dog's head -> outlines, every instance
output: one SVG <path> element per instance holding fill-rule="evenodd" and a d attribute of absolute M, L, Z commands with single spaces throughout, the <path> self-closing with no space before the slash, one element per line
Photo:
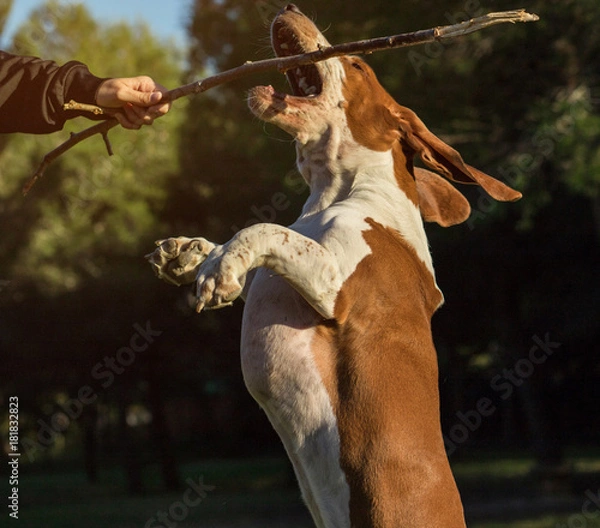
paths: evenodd
<path fill-rule="evenodd" d="M 519 200 L 521 194 L 488 175 L 465 163 L 459 153 L 428 130 L 424 124 L 413 111 L 398 104 L 381 85 L 373 71 L 362 59 L 350 56 L 341 56 L 285 72 L 293 94 L 279 93 L 270 86 L 253 87 L 249 95 L 249 107 L 256 116 L 281 128 L 292 135 L 301 144 L 317 142 L 334 128 L 340 142 L 348 145 L 344 152 L 356 163 L 360 163 L 366 149 L 372 152 L 392 152 L 399 186 L 419 204 L 424 219 L 445 226 L 464 222 L 471 212 L 468 202 L 457 190 L 439 175 L 453 182 L 479 185 L 492 197 L 501 201 Z M 328 41 L 312 22 L 291 3 L 275 17 L 271 27 L 272 46 L 279 57 L 311 52 L 330 45 Z M 413 167 L 412 161 L 416 154 L 431 171 Z"/>
<path fill-rule="evenodd" d="M 345 74 L 343 64 L 344 60 L 334 59 L 300 67 L 287 71 L 286 75 L 291 88 L 292 94 L 281 93 L 274 90 L 272 86 L 258 86 L 250 91 L 248 99 L 250 110 L 262 120 L 273 123 L 292 135 L 298 141 L 302 143 L 317 141 L 327 128 L 329 123 L 339 112 L 334 110 L 342 98 L 340 90 Z M 295 5 L 290 4 L 277 15 L 271 24 L 271 39 L 273 48 L 277 56 L 282 57 L 316 51 L 320 48 L 329 46 L 328 41 L 312 22 L 297 9 Z"/>

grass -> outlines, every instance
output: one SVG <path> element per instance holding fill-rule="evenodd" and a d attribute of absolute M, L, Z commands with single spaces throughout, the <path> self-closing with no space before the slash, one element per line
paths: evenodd
<path fill-rule="evenodd" d="M 576 526 L 587 527 L 595 527 L 600 525 L 596 524 L 573 524 L 569 525 L 568 523 L 571 522 L 570 517 L 560 516 L 545 516 L 537 519 L 515 521 L 507 523 L 499 522 L 495 522 L 471 525 L 474 527 L 479 528 L 504 528 L 508 527 L 515 528 L 555 528 Z"/>
<path fill-rule="evenodd" d="M 158 466 L 147 466 L 143 475 L 147 492 L 138 496 L 127 496 L 123 473 L 119 467 L 102 468 L 98 483 L 89 484 L 81 472 L 64 468 L 41 472 L 24 471 L 20 479 L 20 511 L 19 526 L 29 528 L 161 528 L 309 528 L 313 526 L 302 503 L 287 460 L 279 458 L 256 458 L 248 460 L 213 460 L 182 464 L 179 469 L 183 485 L 180 491 L 167 494 L 161 490 Z M 497 453 L 482 453 L 472 460 L 455 461 L 453 467 L 464 501 L 470 528 L 600 528 L 600 507 L 583 508 L 587 500 L 586 490 L 599 494 L 600 454 L 574 454 L 569 457 L 570 474 L 553 487 L 543 487 L 532 475 L 533 461 L 526 456 L 504 455 Z M 201 500 L 188 489 L 187 478 L 198 484 L 201 475 L 203 484 L 214 486 Z M 185 506 L 185 497 L 193 497 L 193 505 Z M 160 521 L 160 511 L 169 517 Z"/>
<path fill-rule="evenodd" d="M 600 528 L 600 457 L 598 453 L 569 453 L 564 464 L 557 471 L 541 475 L 536 468 L 535 461 L 525 454 L 501 456 L 497 453 L 478 453 L 474 459 L 453 463 L 453 470 L 461 491 L 470 528 Z M 598 504 L 589 503 L 588 493 L 599 498 Z"/>

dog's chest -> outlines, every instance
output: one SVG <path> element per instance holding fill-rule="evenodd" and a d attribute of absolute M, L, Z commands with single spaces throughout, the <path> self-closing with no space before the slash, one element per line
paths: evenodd
<path fill-rule="evenodd" d="M 283 279 L 270 270 L 260 268 L 254 278 L 246 299 L 242 332 L 242 367 L 248 388 L 257 400 L 272 397 L 283 397 L 287 387 L 305 384 L 309 386 L 319 382 L 320 378 L 311 347 L 314 341 L 316 327 L 323 322 L 321 316 Z M 417 209 L 396 186 L 391 186 L 385 194 L 367 181 L 363 188 L 359 185 L 354 188 L 350 197 L 334 204 L 315 214 L 305 214 L 290 228 L 321 244 L 334 258 L 339 268 L 342 286 L 358 267 L 361 261 L 372 253 L 372 248 L 365 239 L 365 233 L 371 231 L 373 221 L 385 226 L 392 224 L 400 228 L 403 237 L 415 250 L 417 256 L 427 268 L 431 268 L 431 262 L 421 218 Z M 392 200 L 380 199 L 382 195 L 389 198 L 391 193 L 398 194 Z M 390 202 L 401 208 L 391 207 Z"/>

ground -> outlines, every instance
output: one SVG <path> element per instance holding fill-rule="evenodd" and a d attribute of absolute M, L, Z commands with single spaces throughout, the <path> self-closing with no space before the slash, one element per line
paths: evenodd
<path fill-rule="evenodd" d="M 180 466 L 182 485 L 180 492 L 161 493 L 157 466 L 145 467 L 144 478 L 148 491 L 141 496 L 127 496 L 121 468 L 102 468 L 97 484 L 89 484 L 82 472 L 61 468 L 60 462 L 41 468 L 24 468 L 19 483 L 20 503 L 18 527 L 34 528 L 172 528 L 312 528 L 312 523 L 301 501 L 286 458 L 273 457 L 247 460 L 215 460 L 186 463 Z M 496 453 L 487 453 L 471 457 L 469 461 L 453 461 L 453 467 L 464 499 L 469 528 L 600 528 L 600 453 L 571 455 L 567 464 L 568 472 L 541 482 L 532 473 L 534 463 L 529 457 Z"/>

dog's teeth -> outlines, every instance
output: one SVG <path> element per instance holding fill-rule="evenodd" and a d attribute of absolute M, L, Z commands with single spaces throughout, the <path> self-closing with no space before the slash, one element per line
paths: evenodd
<path fill-rule="evenodd" d="M 310 86 L 304 90 L 307 95 L 315 95 L 317 91 L 317 88 L 314 86 Z"/>
<path fill-rule="evenodd" d="M 301 68 L 297 68 L 295 72 L 297 76 L 298 75 L 301 75 L 302 73 L 302 72 Z"/>
<path fill-rule="evenodd" d="M 304 94 L 307 94 L 308 92 L 309 87 L 307 82 L 306 77 L 303 77 L 298 80 L 298 85 L 301 90 Z"/>

